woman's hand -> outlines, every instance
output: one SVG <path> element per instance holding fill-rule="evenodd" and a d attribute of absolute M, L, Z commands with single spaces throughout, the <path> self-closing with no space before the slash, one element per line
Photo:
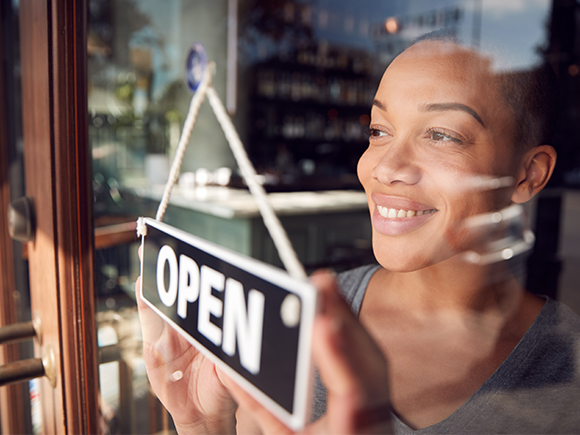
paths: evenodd
<path fill-rule="evenodd" d="M 328 392 L 327 401 L 327 413 L 321 419 L 305 428 L 304 433 L 338 434 L 375 433 L 387 434 L 392 432 L 387 363 L 381 351 L 351 312 L 349 307 L 338 293 L 334 277 L 328 273 L 317 273 L 311 279 L 322 295 L 322 311 L 315 321 L 313 341 L 313 358 Z M 226 376 L 220 373 L 220 377 L 240 407 L 240 411 L 248 414 L 265 434 L 291 434 L 290 430 Z"/>
<path fill-rule="evenodd" d="M 154 312 L 141 298 L 141 278 L 137 278 L 136 287 L 138 294 L 137 300 L 143 337 L 143 352 L 149 380 L 154 391 L 164 406 L 172 416 L 177 429 L 180 435 L 190 434 L 220 434 L 235 433 L 235 421 L 234 414 L 237 406 L 217 375 L 215 366 Z"/>

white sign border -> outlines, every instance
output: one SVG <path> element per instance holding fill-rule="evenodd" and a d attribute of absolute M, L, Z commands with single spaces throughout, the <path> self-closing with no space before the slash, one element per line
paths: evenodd
<path fill-rule="evenodd" d="M 283 270 L 227 249 L 179 229 L 151 218 L 143 218 L 144 223 L 229 263 L 243 270 L 249 271 L 256 276 L 274 284 L 298 295 L 303 303 L 301 305 L 301 322 L 299 338 L 293 407 L 294 413 L 290 413 L 265 394 L 208 350 L 157 308 L 140 293 L 138 296 L 161 317 L 207 358 L 241 386 L 275 416 L 294 430 L 302 430 L 311 414 L 311 389 L 313 381 L 311 359 L 312 331 L 318 304 L 317 289 L 307 280 L 290 276 Z M 141 258 L 141 275 L 143 276 L 144 259 L 144 251 Z M 146 236 L 142 236 L 141 242 L 144 250 L 144 240 Z"/>

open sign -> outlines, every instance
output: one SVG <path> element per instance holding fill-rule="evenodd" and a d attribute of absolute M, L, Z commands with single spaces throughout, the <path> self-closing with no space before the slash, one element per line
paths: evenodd
<path fill-rule="evenodd" d="M 143 254 L 141 268 L 144 300 L 166 321 L 199 350 L 288 426 L 294 429 L 301 429 L 307 420 L 310 406 L 311 357 L 310 352 L 312 327 L 316 310 L 316 290 L 308 281 L 291 277 L 284 271 L 228 250 L 163 223 L 146 217 L 147 235 L 143 237 Z"/>

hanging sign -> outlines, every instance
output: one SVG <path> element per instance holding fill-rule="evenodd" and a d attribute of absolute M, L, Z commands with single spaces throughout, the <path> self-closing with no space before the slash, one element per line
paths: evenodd
<path fill-rule="evenodd" d="M 282 421 L 293 429 L 301 429 L 309 417 L 311 368 L 311 334 L 316 308 L 316 290 L 308 281 L 291 277 L 284 271 L 228 250 L 156 220 L 145 218 L 146 234 L 143 238 L 143 251 L 141 268 L 143 288 L 142 296 L 146 303 L 193 345 Z"/>

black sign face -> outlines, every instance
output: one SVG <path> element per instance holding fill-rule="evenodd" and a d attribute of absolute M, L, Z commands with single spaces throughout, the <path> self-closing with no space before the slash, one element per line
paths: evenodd
<path fill-rule="evenodd" d="M 143 298 L 158 314 L 254 397 L 292 429 L 301 429 L 307 420 L 309 412 L 309 390 L 311 377 L 310 352 L 312 326 L 316 310 L 316 289 L 307 281 L 294 278 L 281 270 L 233 252 L 160 222 L 146 218 L 147 234 L 143 239 L 143 255 L 141 267 L 143 287 Z"/>

